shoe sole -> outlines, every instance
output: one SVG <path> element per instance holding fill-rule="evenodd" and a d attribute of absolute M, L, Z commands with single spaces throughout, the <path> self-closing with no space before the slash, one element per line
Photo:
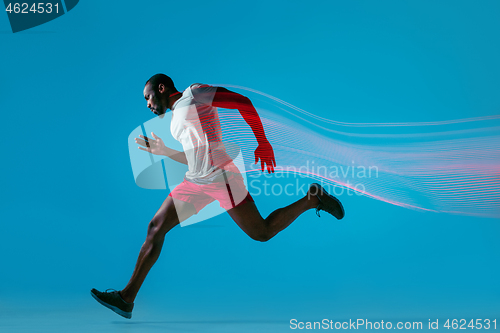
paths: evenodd
<path fill-rule="evenodd" d="M 320 208 L 328 213 L 329 213 L 335 217 L 340 221 L 345 215 L 345 211 L 341 202 L 337 198 L 330 194 L 319 184 L 313 183 L 310 187 L 316 187 L 318 190 L 316 195 L 320 201 L 320 203 L 324 208 Z M 334 202 L 325 202 L 328 198 Z M 340 208 L 340 215 L 337 214 Z M 321 195 L 324 198 L 320 198 Z"/>
<path fill-rule="evenodd" d="M 102 305 L 110 309 L 116 313 L 128 319 L 131 319 L 132 315 L 132 313 L 131 312 L 127 312 L 120 309 L 119 308 L 109 304 L 105 302 L 98 298 L 98 296 L 91 292 L 90 293 L 92 297 Z"/>

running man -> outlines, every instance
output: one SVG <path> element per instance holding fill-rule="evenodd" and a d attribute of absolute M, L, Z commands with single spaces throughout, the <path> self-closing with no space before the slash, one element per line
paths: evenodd
<path fill-rule="evenodd" d="M 120 291 L 101 292 L 95 289 L 91 289 L 91 294 L 97 301 L 125 318 L 131 318 L 136 296 L 149 271 L 159 257 L 166 235 L 175 226 L 198 212 L 216 199 L 241 229 L 254 240 L 263 242 L 267 241 L 286 228 L 300 215 L 309 209 L 324 210 L 340 220 L 344 217 L 344 210 L 340 201 L 328 193 L 318 184 L 314 183 L 310 185 L 307 195 L 286 207 L 277 209 L 264 219 L 260 214 L 251 196 L 246 189 L 241 175 L 228 154 L 222 141 L 222 135 L 217 108 L 237 109 L 252 130 L 257 140 L 258 146 L 255 151 L 255 163 L 261 162 L 261 172 L 273 173 L 276 165 L 273 149 L 265 134 L 263 126 L 257 112 L 248 98 L 224 88 L 198 84 L 193 84 L 182 92 L 177 91 L 171 78 L 163 74 L 156 74 L 147 81 L 143 92 L 148 108 L 157 115 L 163 117 L 169 108 L 172 112 L 171 135 L 182 144 L 183 151 L 177 151 L 165 146 L 161 138 L 152 133 L 152 138 L 141 136 L 135 140 L 142 150 L 158 155 L 164 155 L 176 161 L 187 165 L 188 169 L 183 182 L 176 187 L 165 200 L 148 225 L 147 236 L 141 248 L 133 273 L 127 285 Z"/>

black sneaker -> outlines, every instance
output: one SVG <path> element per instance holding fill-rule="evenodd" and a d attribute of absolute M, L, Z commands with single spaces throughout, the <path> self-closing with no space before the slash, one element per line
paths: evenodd
<path fill-rule="evenodd" d="M 112 310 L 118 314 L 128 319 L 132 318 L 132 310 L 134 306 L 134 303 L 129 303 L 124 301 L 120 295 L 118 291 L 111 289 L 106 290 L 105 292 L 101 292 L 95 289 L 92 289 L 91 292 L 92 297 L 98 301 L 102 305 Z M 113 290 L 109 293 L 108 290 Z"/>
<path fill-rule="evenodd" d="M 339 220 L 345 216 L 345 212 L 343 207 L 341 203 L 338 199 L 326 192 L 320 184 L 314 183 L 310 185 L 309 192 L 310 195 L 315 195 L 319 199 L 319 203 L 316 209 L 316 214 L 320 217 L 319 211 L 322 210 L 328 212 Z"/>

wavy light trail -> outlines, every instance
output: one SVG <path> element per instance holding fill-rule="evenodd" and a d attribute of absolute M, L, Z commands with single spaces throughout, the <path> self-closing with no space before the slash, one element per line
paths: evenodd
<path fill-rule="evenodd" d="M 320 117 L 269 95 L 245 87 L 221 84 L 249 97 L 260 114 L 268 139 L 274 147 L 278 171 L 307 175 L 324 183 L 341 187 L 392 204 L 413 209 L 467 215 L 500 218 L 500 115 L 432 122 L 396 123 L 354 123 L 340 122 Z M 236 110 L 219 110 L 224 140 L 237 143 L 242 148 L 243 156 L 248 163 L 247 170 L 256 171 L 256 167 L 251 165 L 256 144 L 253 134 Z"/>

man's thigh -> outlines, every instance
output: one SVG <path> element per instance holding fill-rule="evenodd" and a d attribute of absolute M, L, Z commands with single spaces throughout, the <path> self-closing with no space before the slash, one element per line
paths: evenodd
<path fill-rule="evenodd" d="M 176 225 L 197 213 L 194 207 L 191 203 L 175 199 L 169 195 L 164 201 L 156 213 L 152 221 L 154 226 L 159 228 L 159 231 L 163 234 L 167 232 L 171 229 Z"/>
<path fill-rule="evenodd" d="M 246 201 L 246 202 L 233 208 L 228 210 L 227 212 L 239 227 L 248 235 L 253 238 L 257 237 L 266 233 L 267 228 L 265 222 L 253 201 Z"/>

